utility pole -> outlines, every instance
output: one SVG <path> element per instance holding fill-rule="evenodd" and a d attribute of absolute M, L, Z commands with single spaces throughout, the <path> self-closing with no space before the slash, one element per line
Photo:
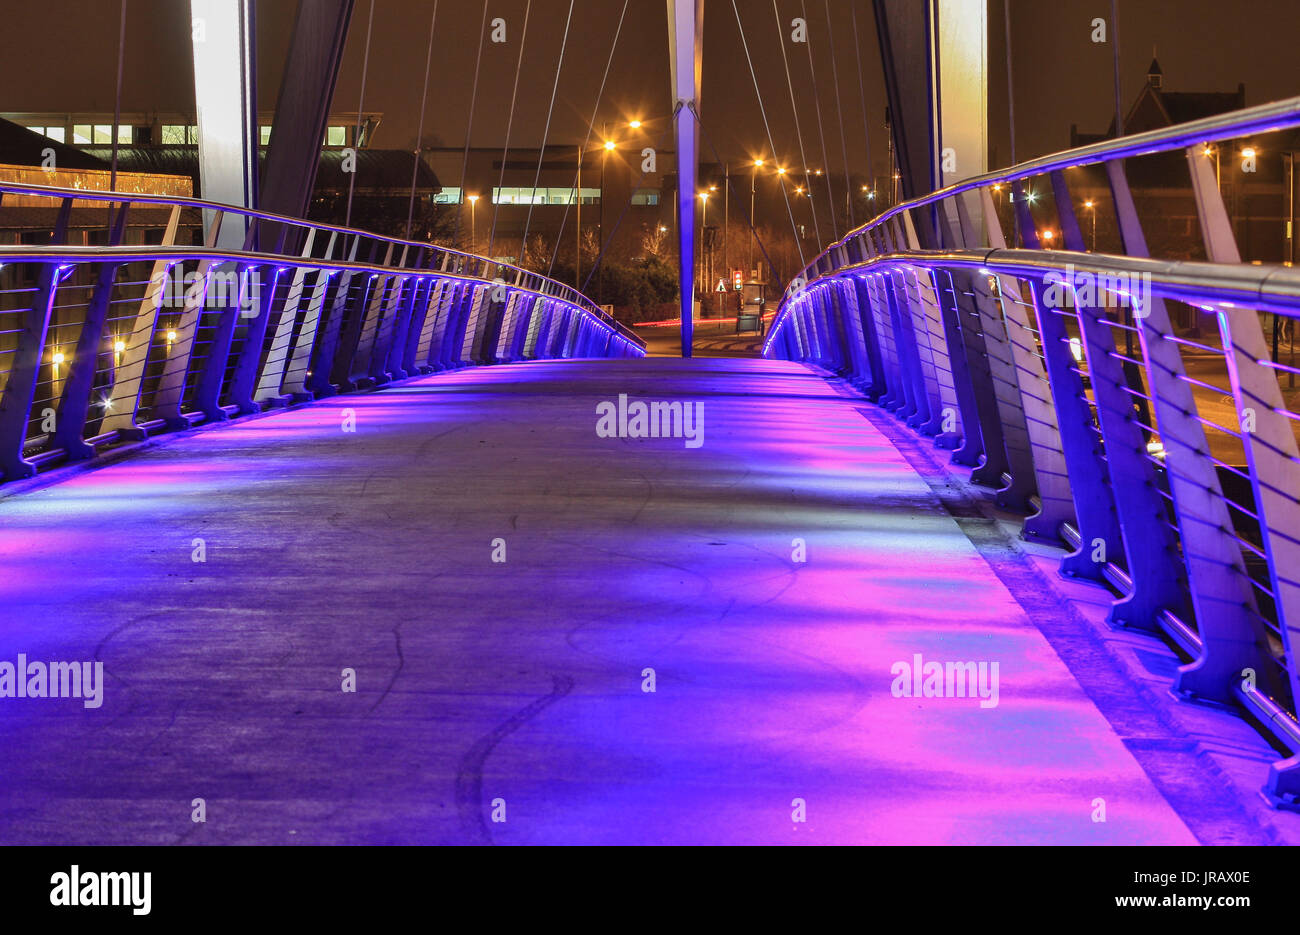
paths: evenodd
<path fill-rule="evenodd" d="M 730 189 L 729 178 L 729 163 L 724 163 L 724 265 L 726 277 L 730 283 L 731 271 L 729 260 L 729 193 Z"/>

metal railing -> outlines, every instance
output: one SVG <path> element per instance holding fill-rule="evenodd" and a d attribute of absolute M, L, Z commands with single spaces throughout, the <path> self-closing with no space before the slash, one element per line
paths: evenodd
<path fill-rule="evenodd" d="M 1278 807 L 1300 809 L 1300 683 L 1296 652 L 1300 647 L 1300 391 L 1296 390 L 1295 332 L 1300 328 L 1300 271 L 1278 264 L 1243 263 L 1218 179 L 1214 143 L 1300 126 L 1299 98 L 1068 151 L 981 176 L 892 208 L 830 246 L 791 283 L 764 341 L 764 356 L 814 362 L 838 373 L 972 472 L 971 481 L 994 488 L 999 505 L 1025 513 L 1023 537 L 1066 547 L 1060 573 L 1112 591 L 1111 624 L 1164 636 L 1186 657 L 1173 686 L 1177 696 L 1242 710 L 1294 755 L 1273 765 L 1263 792 Z M 1151 259 L 1124 160 L 1181 151 L 1186 157 L 1188 192 L 1203 237 L 1186 251 L 1206 259 Z M 1089 253 L 1078 215 L 1081 166 L 1102 166 L 1107 217 L 1113 219 L 1120 253 Z M 1029 184 L 1042 175 L 1050 181 L 1037 212 L 1052 208 L 1064 249 L 1043 249 Z M 1007 247 L 995 192 L 1009 189 L 1017 246 Z"/>
<path fill-rule="evenodd" d="M 439 371 L 474 365 L 552 358 L 644 356 L 644 342 L 576 290 L 532 271 L 444 247 L 192 199 L 0 183 L 0 210 L 10 228 L 17 222 L 23 244 L 0 246 L 0 481 L 28 477 L 47 464 L 92 457 L 99 446 Z"/>

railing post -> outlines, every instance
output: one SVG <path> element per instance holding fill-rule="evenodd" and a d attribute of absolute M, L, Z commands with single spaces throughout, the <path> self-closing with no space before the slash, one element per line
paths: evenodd
<path fill-rule="evenodd" d="M 89 410 L 97 362 L 105 332 L 105 326 L 118 272 L 123 264 L 107 262 L 100 264 L 96 281 L 68 371 L 56 417 L 56 424 L 52 445 L 63 449 L 68 461 L 87 460 L 95 454 L 95 449 L 84 440 L 84 432 Z M 128 202 L 117 203 L 117 210 L 109 230 L 109 246 L 118 246 L 122 243 L 129 206 Z"/>
<path fill-rule="evenodd" d="M 520 346 L 520 357 L 524 360 L 532 360 L 537 358 L 537 345 L 542 321 L 548 301 L 545 297 L 537 297 L 532 304 L 532 310 L 528 318 L 527 327 L 522 334 Z"/>
<path fill-rule="evenodd" d="M 280 312 L 271 344 L 251 395 L 252 400 L 257 403 L 287 404 L 294 398 L 285 386 L 287 366 L 302 302 L 306 278 L 311 272 L 303 264 L 311 260 L 318 228 L 310 227 L 301 252 L 301 262 L 295 267 L 288 294 Z M 326 251 L 327 259 L 336 239 L 332 235 Z M 309 310 L 304 314 L 303 331 L 308 329 L 306 318 L 311 314 Z M 263 334 L 269 323 L 264 322 L 261 326 Z M 316 272 L 316 277 L 325 276 L 324 272 Z M 286 233 L 282 225 L 281 237 Z"/>
<path fill-rule="evenodd" d="M 1194 391 L 1185 378 L 1185 369 L 1178 345 L 1171 340 L 1173 329 L 1164 300 L 1152 294 L 1136 323 L 1150 392 L 1159 429 L 1195 623 L 1202 644 L 1200 656 L 1180 670 L 1173 690 L 1184 697 L 1233 704 L 1232 685 L 1246 667 L 1256 670 L 1259 688 L 1274 693 L 1280 684 L 1267 655 L 1267 635 L 1259 621 L 1254 591 L 1250 586 L 1240 547 L 1231 537 L 1232 522 L 1212 460 L 1203 425 L 1198 421 Z M 1150 255 L 1121 162 L 1115 159 L 1106 166 L 1125 253 L 1139 258 Z"/>
<path fill-rule="evenodd" d="M 125 337 L 121 360 L 116 362 L 112 387 L 107 397 L 109 402 L 100 425 L 100 432 L 117 431 L 122 438 L 141 438 L 145 434 L 136 423 L 146 365 L 157 323 L 160 308 L 167 291 L 167 280 L 175 263 L 159 258 L 153 266 L 145 296 L 141 301 L 129 332 Z M 181 207 L 175 204 L 172 209 L 164 232 L 162 246 L 172 246 L 175 242 Z"/>
<path fill-rule="evenodd" d="M 870 385 L 872 374 L 867 355 L 866 338 L 863 332 L 862 320 L 858 311 L 856 294 L 854 289 L 855 277 L 832 279 L 829 285 L 830 297 L 845 333 L 846 353 L 848 360 L 848 371 L 845 376 L 849 383 L 858 388 Z"/>
<path fill-rule="evenodd" d="M 1109 476 L 1122 479 L 1111 487 L 1133 593 L 1113 604 L 1108 619 L 1114 625 L 1155 632 L 1159 630 L 1157 619 L 1161 611 L 1169 610 L 1180 617 L 1187 617 L 1186 586 L 1152 465 L 1147 456 L 1145 438 L 1135 418 L 1135 407 L 1110 328 L 1095 305 L 1079 301 L 1072 282 L 1068 283 L 1082 339 Z M 1083 254 L 1087 249 L 1076 218 L 1070 194 L 1062 172 L 1050 173 L 1064 244 L 1069 249 Z"/>
<path fill-rule="evenodd" d="M 403 297 L 398 306 L 397 317 L 393 324 L 391 339 L 388 343 L 387 362 L 386 369 L 394 380 L 404 379 L 412 375 L 414 367 L 407 364 L 408 352 L 412 345 L 411 334 L 413 327 L 418 328 L 415 320 L 419 304 L 423 297 L 425 282 L 421 276 L 407 277 Z M 422 271 L 426 265 L 426 248 L 420 247 L 411 268 Z"/>
<path fill-rule="evenodd" d="M 454 281 L 439 279 L 435 283 L 429 309 L 426 315 L 421 332 L 421 342 L 417 354 L 417 361 L 424 372 L 437 372 L 445 368 L 442 363 L 442 347 L 451 308 L 454 304 L 457 288 Z"/>
<path fill-rule="evenodd" d="M 1039 500 L 1039 511 L 1025 518 L 1021 534 L 1027 539 L 1049 543 L 1060 543 L 1062 524 L 1075 522 L 1074 505 L 1071 495 L 1056 413 L 1040 350 L 1038 332 L 1030 326 L 1017 281 L 1011 277 L 998 277 L 1000 303 L 1008 344 L 1016 371 L 1016 379 L 1031 451 L 1031 458 Z M 985 187 L 980 190 L 990 247 L 1005 250 L 1006 242 L 989 189 Z"/>
<path fill-rule="evenodd" d="M 894 326 L 893 330 L 899 354 L 900 372 L 900 394 L 896 399 L 897 404 L 892 410 L 895 416 L 906 423 L 916 414 L 925 412 L 924 381 L 921 375 L 913 317 L 904 286 L 900 286 L 900 279 L 905 283 L 906 273 L 901 269 L 895 268 L 888 271 L 885 292 Z"/>
<path fill-rule="evenodd" d="M 1216 311 L 1237 416 L 1268 570 L 1292 703 L 1300 703 L 1300 687 L 1296 655 L 1300 648 L 1300 511 L 1300 458 L 1291 422 L 1291 414 L 1277 382 L 1277 370 L 1264 366 L 1271 357 L 1256 310 L 1250 308 L 1224 307 Z M 1187 152 L 1207 253 L 1212 262 L 1240 264 L 1240 255 L 1209 161 L 1194 148 Z M 1300 808 L 1300 766 L 1292 765 L 1284 771 L 1274 770 L 1268 794 Z"/>
<path fill-rule="evenodd" d="M 357 338 L 348 375 L 348 388 L 353 389 L 377 383 L 375 369 L 372 365 L 375 355 L 376 339 L 380 323 L 385 316 L 385 308 L 389 301 L 389 291 L 392 287 L 394 277 L 383 273 L 371 274 L 371 288 L 357 332 Z M 378 264 L 386 269 L 391 268 L 395 244 L 389 241 L 385 246 L 384 259 Z"/>
<path fill-rule="evenodd" d="M 180 315 L 174 326 L 176 340 L 168 342 L 163 369 L 155 394 L 153 412 L 170 429 L 188 428 L 190 424 L 182 415 L 187 376 L 198 329 L 210 292 L 210 276 L 214 263 L 210 260 L 203 260 L 197 266 L 194 273 L 197 282 L 202 284 L 197 293 L 187 290 Z M 224 212 L 219 210 L 213 212 L 208 228 L 206 247 L 214 248 L 220 236 Z"/>
<path fill-rule="evenodd" d="M 0 470 L 7 481 L 33 476 L 37 468 L 23 457 L 34 398 L 47 337 L 51 312 L 57 293 L 62 267 L 52 261 L 42 264 L 31 308 L 26 311 L 3 394 L 0 398 Z M 72 204 L 72 198 L 63 198 L 60 204 L 50 240 L 51 245 L 65 245 Z"/>
<path fill-rule="evenodd" d="M 323 318 L 317 325 L 320 337 L 313 344 L 302 340 L 295 352 L 295 357 L 306 356 L 307 364 L 302 376 L 303 393 L 310 393 L 316 398 L 325 398 L 338 393 L 338 387 L 332 380 L 340 350 L 343 323 L 349 307 L 349 295 L 357 275 L 354 271 L 345 270 L 338 273 L 337 279 L 329 276 L 323 285 L 318 282 L 318 289 L 322 289 L 320 303 Z M 353 236 L 347 248 L 345 260 L 350 263 L 356 261 L 360 238 Z M 295 363 L 295 371 L 303 365 Z"/>
<path fill-rule="evenodd" d="M 475 283 L 471 287 L 464 309 L 463 320 L 456 347 L 457 351 L 457 363 L 461 366 L 471 366 L 478 362 L 476 352 L 481 346 L 482 324 L 485 313 L 485 306 L 489 301 L 489 287 L 482 283 Z"/>
<path fill-rule="evenodd" d="M 372 386 L 384 386 L 397 377 L 389 367 L 390 359 L 403 309 L 407 303 L 407 293 L 412 277 L 404 274 L 388 278 L 386 293 L 381 309 L 381 315 L 377 322 L 369 348 L 366 376 Z"/>
<path fill-rule="evenodd" d="M 1034 472 L 1031 444 L 1018 376 L 1000 304 L 991 294 L 988 275 L 966 271 L 965 276 L 971 288 L 999 422 L 999 427 L 1010 483 L 1003 487 L 1001 475 L 990 479 L 997 489 L 996 502 L 1005 508 L 1024 513 L 1034 512 L 1029 499 L 1036 493 L 1036 476 Z M 959 194 L 951 200 L 955 208 L 958 245 L 970 248 L 980 248 L 982 240 L 972 221 L 964 195 Z"/>
<path fill-rule="evenodd" d="M 250 281 L 258 283 L 257 309 L 254 315 L 246 317 L 242 301 L 239 313 L 246 323 L 243 338 L 229 383 L 229 397 L 239 416 L 261 412 L 261 406 L 253 400 L 254 385 L 262 358 L 263 347 L 270 318 L 275 305 L 282 268 L 258 265 L 250 270 Z"/>
<path fill-rule="evenodd" d="M 887 280 L 889 273 L 887 267 L 869 275 L 866 286 L 870 299 L 869 307 L 873 318 L 882 358 L 881 383 L 881 392 L 875 401 L 877 405 L 886 410 L 897 406 L 902 397 L 902 374 L 897 341 L 895 337 L 896 330 L 887 296 Z"/>

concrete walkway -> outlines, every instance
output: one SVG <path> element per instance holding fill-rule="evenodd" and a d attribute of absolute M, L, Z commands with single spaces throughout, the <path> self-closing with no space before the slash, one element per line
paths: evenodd
<path fill-rule="evenodd" d="M 1195 843 L 1195 838 L 925 481 L 850 399 L 802 365 L 754 359 L 528 363 L 452 373 L 161 441 L 118 462 L 0 499 L 0 660 L 102 660 L 107 682 L 99 709 L 71 700 L 0 698 L 0 843 Z M 703 402 L 705 444 L 597 437 L 596 404 L 619 397 Z M 923 661 L 998 663 L 997 706 L 969 697 L 894 697 L 892 666 Z M 341 691 L 344 669 L 355 669 L 357 692 Z M 191 821 L 197 798 L 205 799 L 206 823 Z M 654 669 L 657 691 L 643 692 L 644 670 Z M 807 821 L 791 820 L 802 799 Z M 1107 821 L 1092 820 L 1104 798 Z"/>

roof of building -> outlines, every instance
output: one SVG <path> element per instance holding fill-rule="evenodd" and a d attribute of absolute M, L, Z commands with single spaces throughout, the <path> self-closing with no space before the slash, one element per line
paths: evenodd
<path fill-rule="evenodd" d="M 64 144 L 13 122 L 0 118 L 0 164 L 41 166 L 46 159 L 48 149 L 53 151 L 55 166 L 65 169 L 111 169 L 110 163 L 87 153 L 82 149 Z"/>
<path fill-rule="evenodd" d="M 1148 77 L 1125 115 L 1124 122 L 1125 132 L 1131 134 L 1218 115 L 1240 109 L 1246 105 L 1244 84 L 1239 84 L 1234 92 L 1187 92 L 1166 90 L 1163 86 L 1163 70 L 1154 57 L 1147 73 Z M 1101 134 L 1079 133 L 1076 125 L 1072 127 L 1071 146 L 1079 146 L 1114 138 L 1116 129 L 1113 117 L 1106 132 Z M 1161 82 L 1151 81 L 1155 77 L 1161 77 Z"/>

